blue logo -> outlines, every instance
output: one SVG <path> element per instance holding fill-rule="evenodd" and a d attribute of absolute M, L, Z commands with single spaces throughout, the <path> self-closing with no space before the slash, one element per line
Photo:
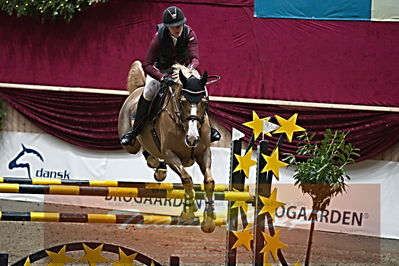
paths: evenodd
<path fill-rule="evenodd" d="M 31 178 L 30 165 L 29 163 L 25 162 L 20 162 L 19 164 L 18 160 L 25 156 L 25 155 L 32 154 L 39 158 L 43 163 L 44 161 L 43 156 L 37 151 L 33 149 L 26 148 L 22 143 L 22 151 L 13 159 L 9 163 L 8 168 L 11 170 L 15 168 L 24 168 L 27 170 L 29 178 Z"/>
<path fill-rule="evenodd" d="M 27 148 L 24 144 L 21 144 L 23 150 L 19 152 L 16 157 L 9 162 L 8 167 L 11 170 L 21 168 L 26 169 L 29 178 L 32 178 L 31 173 L 31 169 L 32 157 L 31 155 L 39 161 L 44 162 L 43 156 L 36 150 L 31 148 Z M 70 174 L 67 170 L 59 171 L 54 171 L 41 168 L 34 171 L 36 177 L 55 178 L 70 179 Z"/>

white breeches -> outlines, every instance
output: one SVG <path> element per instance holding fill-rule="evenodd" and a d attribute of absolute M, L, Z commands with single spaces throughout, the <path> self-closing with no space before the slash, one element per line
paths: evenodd
<path fill-rule="evenodd" d="M 153 78 L 149 75 L 147 75 L 145 83 L 144 91 L 143 92 L 143 96 L 147 101 L 151 101 L 159 89 L 160 87 L 160 82 Z"/>

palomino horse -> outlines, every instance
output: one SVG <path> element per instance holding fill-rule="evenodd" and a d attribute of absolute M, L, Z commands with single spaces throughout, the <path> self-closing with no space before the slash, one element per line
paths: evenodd
<path fill-rule="evenodd" d="M 165 92 L 165 97 L 155 117 L 151 118 L 143 128 L 141 133 L 131 145 L 124 147 L 127 152 L 135 154 L 142 148 L 151 155 L 146 157 L 148 166 L 156 168 L 159 164 L 159 160 L 163 160 L 181 179 L 185 192 L 183 209 L 181 216 L 188 220 L 194 218 L 194 213 L 197 209 L 192 178 L 185 169 L 197 162 L 204 177 L 205 196 L 205 205 L 204 218 L 200 228 L 205 232 L 213 232 L 215 224 L 214 204 L 213 200 L 214 182 L 211 171 L 210 126 L 207 110 L 208 96 L 205 86 L 207 81 L 207 73 L 201 78 L 196 70 L 192 70 L 180 65 L 175 65 L 173 74 L 176 84 L 171 87 L 164 88 Z M 135 61 L 132 65 L 128 80 L 128 88 L 130 94 L 120 110 L 118 124 L 119 137 L 123 136 L 132 126 L 138 100 L 143 91 L 144 75 L 139 61 Z"/>

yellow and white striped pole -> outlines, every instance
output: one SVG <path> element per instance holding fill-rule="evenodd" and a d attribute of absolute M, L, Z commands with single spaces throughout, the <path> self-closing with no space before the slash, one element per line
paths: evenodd
<path fill-rule="evenodd" d="M 184 190 L 172 189 L 174 190 L 160 189 L 134 188 L 128 187 L 94 187 L 88 186 L 66 185 L 40 185 L 22 184 L 0 183 L 0 193 L 10 193 L 33 194 L 71 195 L 100 196 L 129 197 L 159 198 L 178 199 L 184 199 Z M 214 192 L 214 200 L 239 201 L 245 201 L 252 202 L 254 199 L 254 194 L 247 192 L 219 191 Z M 198 199 L 205 199 L 205 192 L 201 191 L 196 191 L 195 198 Z"/>
<path fill-rule="evenodd" d="M 203 217 L 196 217 L 189 220 L 185 220 L 178 216 L 155 215 L 129 214 L 96 214 L 74 213 L 63 213 L 41 212 L 8 212 L 2 211 L 0 214 L 0 221 L 16 221 L 39 222 L 54 222 L 77 223 L 92 223 L 115 224 L 134 224 L 157 225 L 186 225 L 197 226 L 201 224 Z M 226 220 L 222 218 L 216 218 L 215 222 L 216 226 L 221 226 L 226 225 Z"/>

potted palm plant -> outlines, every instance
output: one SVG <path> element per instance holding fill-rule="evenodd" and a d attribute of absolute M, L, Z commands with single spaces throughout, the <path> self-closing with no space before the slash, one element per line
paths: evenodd
<path fill-rule="evenodd" d="M 300 188 L 304 194 L 310 195 L 312 199 L 312 213 L 310 217 L 311 225 L 305 262 L 309 266 L 313 234 L 317 217 L 317 212 L 324 211 L 330 203 L 332 197 L 341 194 L 345 191 L 345 180 L 350 178 L 347 174 L 344 168 L 347 165 L 355 162 L 354 157 L 358 157 L 358 149 L 344 141 L 349 132 L 334 131 L 327 129 L 320 141 L 314 141 L 315 134 L 311 135 L 307 134 L 306 132 L 298 137 L 299 141 L 297 152 L 297 157 L 291 154 L 288 155 L 286 159 L 290 164 L 296 167 L 294 177 L 296 186 Z"/>

